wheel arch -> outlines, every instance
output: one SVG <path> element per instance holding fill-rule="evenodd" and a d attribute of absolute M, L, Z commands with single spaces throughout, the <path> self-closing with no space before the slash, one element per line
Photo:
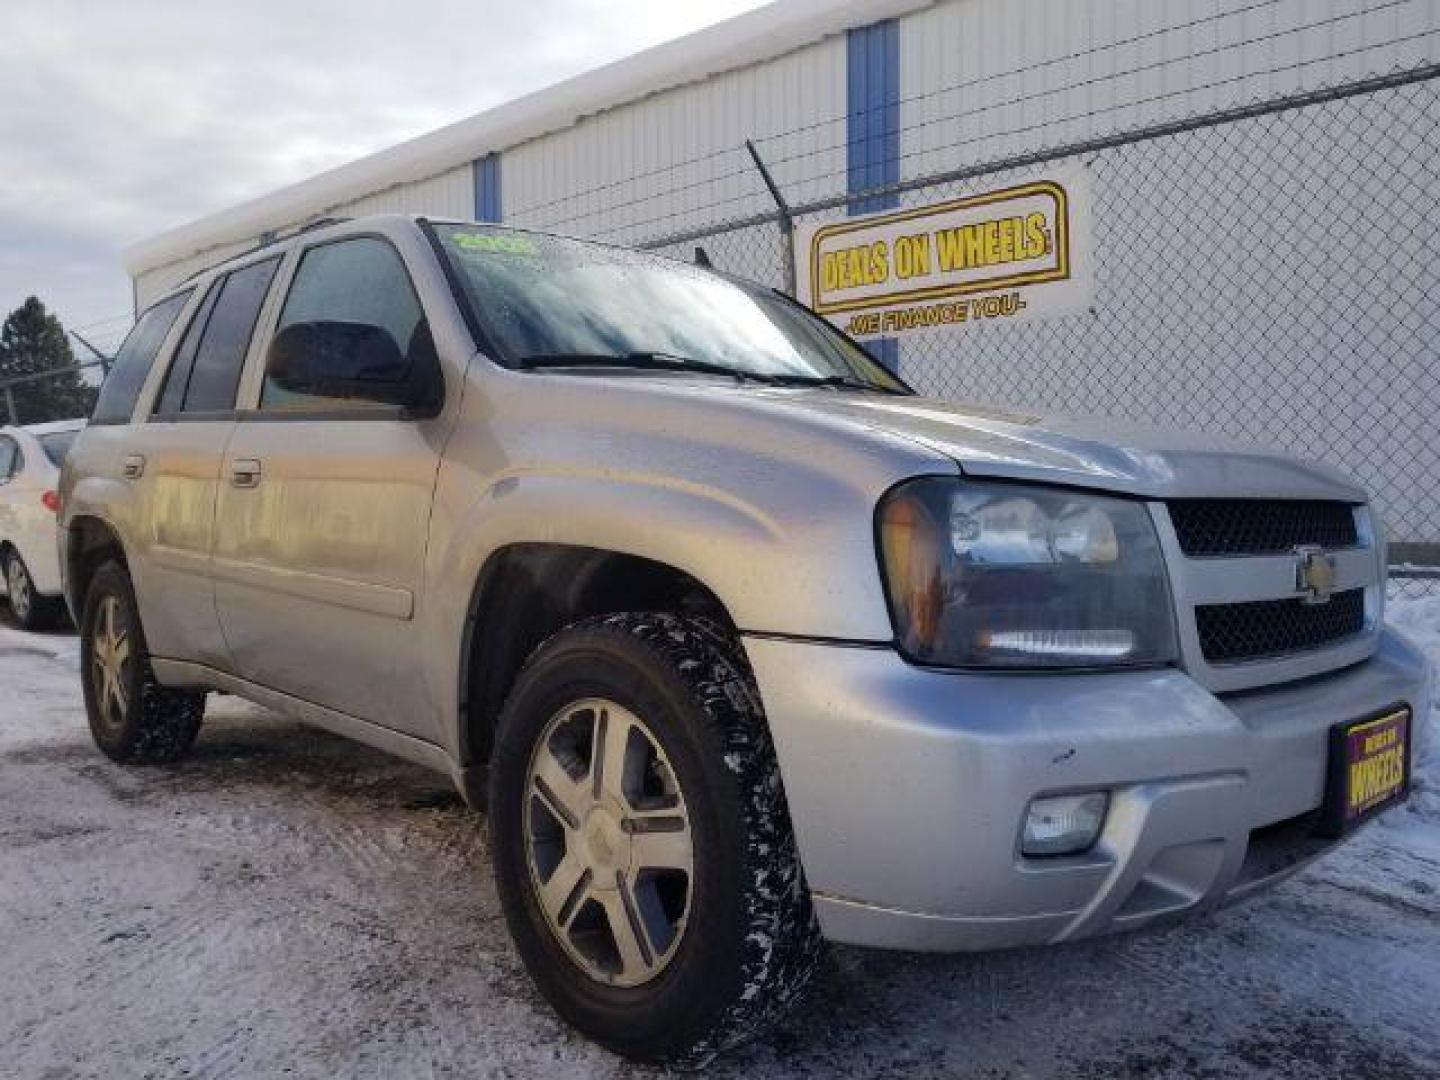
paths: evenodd
<path fill-rule="evenodd" d="M 106 561 L 115 560 L 128 569 L 128 559 L 124 543 L 118 530 L 102 517 L 82 513 L 70 519 L 66 525 L 66 539 L 64 551 L 64 594 L 66 603 L 77 626 L 82 616 L 87 593 L 95 573 Z"/>
<path fill-rule="evenodd" d="M 667 563 L 620 551 L 567 544 L 519 542 L 507 545 L 489 554 L 474 583 L 462 632 L 458 694 L 458 745 L 467 799 L 483 802 L 483 774 L 492 748 L 496 720 L 520 670 L 535 648 L 554 633 L 581 619 L 624 611 L 663 610 L 708 618 L 734 633 L 736 624 L 716 592 L 689 572 Z"/>

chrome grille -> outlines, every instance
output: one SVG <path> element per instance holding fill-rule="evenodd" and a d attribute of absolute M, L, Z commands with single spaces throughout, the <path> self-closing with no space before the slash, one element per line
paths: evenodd
<path fill-rule="evenodd" d="M 1364 589 L 1357 588 L 1335 594 L 1328 603 L 1310 604 L 1301 598 L 1204 605 L 1194 608 L 1202 654 L 1208 663 L 1228 663 L 1283 655 L 1312 650 L 1360 633 L 1365 627 Z"/>
<path fill-rule="evenodd" d="M 1359 542 L 1352 505 L 1342 502 L 1310 500 L 1210 499 L 1187 499 L 1170 501 L 1167 506 L 1182 552 L 1189 557 L 1277 554 L 1286 553 L 1301 545 L 1317 545 L 1327 549 L 1351 547 Z"/>

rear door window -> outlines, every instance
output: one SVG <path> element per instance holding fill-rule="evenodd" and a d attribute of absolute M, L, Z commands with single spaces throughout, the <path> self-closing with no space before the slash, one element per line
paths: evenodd
<path fill-rule="evenodd" d="M 178 413 L 213 413 L 233 410 L 242 369 L 256 322 L 280 261 L 278 256 L 237 270 L 216 282 L 195 315 L 176 354 L 155 411 L 157 415 L 168 416 Z"/>
<path fill-rule="evenodd" d="M 242 369 L 257 319 L 279 263 L 277 256 L 234 271 L 225 279 L 211 313 L 191 373 L 182 408 L 182 412 L 209 412 L 233 410 Z"/>
<path fill-rule="evenodd" d="M 18 448 L 14 440 L 5 436 L 0 436 L 0 483 L 8 482 L 18 469 Z"/>
<path fill-rule="evenodd" d="M 95 424 L 123 424 L 129 422 L 141 389 L 159 350 L 176 319 L 190 297 L 192 291 L 186 290 L 155 305 L 142 314 L 123 344 L 101 388 L 91 420 Z"/>

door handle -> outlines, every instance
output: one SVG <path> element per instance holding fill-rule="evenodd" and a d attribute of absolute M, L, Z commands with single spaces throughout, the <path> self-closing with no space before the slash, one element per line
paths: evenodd
<path fill-rule="evenodd" d="M 254 488 L 260 483 L 262 472 L 261 461 L 254 459 L 236 459 L 231 462 L 230 469 L 230 481 L 233 486 L 239 488 Z"/>
<path fill-rule="evenodd" d="M 124 478 L 131 480 L 139 479 L 143 476 L 146 460 L 144 456 L 139 454 L 129 454 L 123 459 L 122 471 Z"/>

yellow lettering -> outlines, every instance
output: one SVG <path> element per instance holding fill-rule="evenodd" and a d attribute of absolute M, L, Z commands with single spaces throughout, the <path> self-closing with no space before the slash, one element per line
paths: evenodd
<path fill-rule="evenodd" d="M 997 222 L 997 229 L 999 236 L 997 251 L 999 262 L 1006 263 L 1013 261 L 1016 257 L 1016 229 L 1017 219 L 1009 218 Z"/>
<path fill-rule="evenodd" d="M 1025 253 L 1027 258 L 1037 258 L 1046 254 L 1049 250 L 1049 235 L 1045 227 L 1046 223 L 1045 215 L 1037 212 L 1029 215 L 1025 220 Z"/>
<path fill-rule="evenodd" d="M 964 239 L 964 267 L 971 268 L 987 265 L 986 260 L 985 246 L 982 228 L 976 225 L 962 227 Z"/>
<path fill-rule="evenodd" d="M 999 250 L 999 222 L 995 220 L 983 222 L 984 246 L 984 265 L 992 265 L 1001 261 Z"/>
<path fill-rule="evenodd" d="M 902 279 L 924 276 L 930 272 L 930 250 L 928 233 L 899 237 L 895 243 L 895 266 L 897 276 Z"/>

